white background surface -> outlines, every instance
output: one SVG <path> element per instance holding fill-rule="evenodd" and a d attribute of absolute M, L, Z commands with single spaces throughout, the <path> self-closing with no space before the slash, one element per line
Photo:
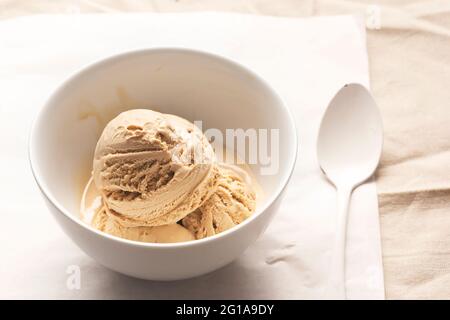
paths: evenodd
<path fill-rule="evenodd" d="M 0 298 L 245 298 L 319 298 L 325 285 L 335 218 L 335 191 L 322 177 L 315 161 L 315 140 L 321 115 L 335 91 L 346 82 L 356 81 L 368 84 L 368 69 L 363 28 L 351 17 L 328 17 L 309 19 L 296 19 L 217 14 L 189 14 L 31 17 L 7 21 L 0 24 L 0 127 L 2 154 L 0 161 L 3 169 L 0 191 L 4 200 L 0 246 L 3 254 L 0 266 Z M 174 45 L 198 48 L 228 56 L 252 68 L 271 83 L 294 112 L 297 121 L 300 144 L 299 159 L 284 202 L 276 218 L 263 236 L 237 261 L 221 270 L 197 279 L 168 283 L 147 282 L 123 276 L 103 268 L 79 250 L 60 230 L 47 211 L 31 176 L 27 158 L 27 135 L 33 117 L 50 93 L 61 80 L 81 66 L 106 55 L 132 48 L 157 45 Z M 355 192 L 349 221 L 348 270 L 348 293 L 351 298 L 384 298 L 377 201 L 375 184 L 370 182 Z M 81 267 L 81 290 L 68 290 L 66 270 L 71 264 Z"/>

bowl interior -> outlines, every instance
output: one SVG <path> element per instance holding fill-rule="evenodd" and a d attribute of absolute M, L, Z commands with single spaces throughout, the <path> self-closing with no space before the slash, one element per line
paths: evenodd
<path fill-rule="evenodd" d="M 150 49 L 119 55 L 91 65 L 67 80 L 48 101 L 35 122 L 30 141 L 30 154 L 34 172 L 41 186 L 50 198 L 73 215 L 79 216 L 79 203 L 82 189 L 90 174 L 93 154 L 97 140 L 107 122 L 121 112 L 133 108 L 147 108 L 184 117 L 192 121 L 202 120 L 202 129 L 217 128 L 225 135 L 226 129 L 278 129 L 279 141 L 266 140 L 267 153 L 272 153 L 272 168 L 279 167 L 270 174 L 265 174 L 260 170 L 268 165 L 259 161 L 251 166 L 266 196 L 264 201 L 268 201 L 284 186 L 294 163 L 296 147 L 295 130 L 289 113 L 278 97 L 259 77 L 230 61 L 208 54 L 193 51 L 176 49 Z M 259 139 L 260 148 L 265 142 Z"/>

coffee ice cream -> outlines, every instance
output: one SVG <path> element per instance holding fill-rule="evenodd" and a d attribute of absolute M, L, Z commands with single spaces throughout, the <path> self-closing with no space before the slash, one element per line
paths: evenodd
<path fill-rule="evenodd" d="M 217 234 L 239 224 L 249 217 L 254 212 L 256 205 L 256 196 L 255 192 L 252 188 L 250 178 L 245 171 L 235 166 L 223 164 L 219 166 L 219 180 L 217 189 L 205 203 L 192 213 L 182 220 L 182 224 L 194 234 L 197 240 Z"/>
<path fill-rule="evenodd" d="M 111 217 L 110 213 L 108 211 L 108 207 L 104 205 L 96 213 L 92 221 L 92 226 L 99 230 L 115 236 L 130 240 L 145 242 L 160 243 L 168 243 L 181 242 L 195 240 L 194 234 L 181 225 L 176 223 L 152 227 L 143 226 L 131 227 L 123 227 L 118 221 Z"/>
<path fill-rule="evenodd" d="M 105 128 L 96 147 L 93 166 L 93 176 L 96 187 L 102 194 L 103 199 L 110 210 L 111 216 L 124 226 L 157 226 L 175 223 L 200 206 L 215 191 L 218 176 L 213 149 L 201 131 L 190 122 L 179 117 L 152 111 L 139 109 L 124 112 L 111 121 Z"/>
<path fill-rule="evenodd" d="M 94 196 L 82 196 L 82 217 L 95 228 L 112 235 L 130 240 L 146 242 L 179 242 L 205 238 L 229 229 L 245 220 L 254 212 L 256 205 L 256 197 L 252 187 L 253 181 L 247 173 L 236 166 L 217 162 L 214 150 L 200 129 L 190 122 L 174 115 L 160 113 L 152 110 L 136 109 L 121 113 L 106 125 L 98 141 L 94 155 L 92 177 L 86 188 L 84 194 L 93 192 Z M 95 207 L 88 202 L 96 198 Z"/>

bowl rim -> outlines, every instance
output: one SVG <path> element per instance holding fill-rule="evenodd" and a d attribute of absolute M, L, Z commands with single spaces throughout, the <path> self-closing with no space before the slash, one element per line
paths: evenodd
<path fill-rule="evenodd" d="M 32 123 L 28 141 L 28 158 L 33 176 L 43 196 L 64 216 L 82 228 L 99 236 L 125 245 L 161 249 L 172 249 L 203 245 L 209 242 L 216 241 L 221 238 L 226 238 L 240 229 L 244 228 L 270 207 L 281 195 L 287 186 L 295 167 L 298 150 L 298 137 L 296 124 L 292 112 L 281 97 L 267 81 L 251 69 L 229 58 L 219 54 L 196 49 L 172 46 L 155 46 L 123 51 L 106 56 L 95 60 L 77 69 L 64 79 L 50 94 L 38 111 Z M 152 53 L 179 53 L 199 56 L 215 60 L 226 66 L 233 68 L 240 72 L 248 75 L 255 79 L 279 101 L 279 105 L 284 112 L 288 115 L 288 120 L 293 132 L 293 150 L 288 160 L 288 165 L 287 172 L 279 183 L 279 187 L 266 199 L 264 206 L 259 207 L 251 216 L 238 225 L 225 231 L 215 235 L 201 239 L 183 242 L 169 243 L 158 243 L 142 242 L 130 240 L 111 235 L 96 229 L 69 212 L 53 195 L 51 191 L 41 182 L 46 180 L 40 175 L 40 171 L 36 169 L 39 165 L 35 157 L 35 137 L 38 124 L 41 123 L 44 112 L 75 79 L 95 69 L 132 56 L 146 55 Z"/>

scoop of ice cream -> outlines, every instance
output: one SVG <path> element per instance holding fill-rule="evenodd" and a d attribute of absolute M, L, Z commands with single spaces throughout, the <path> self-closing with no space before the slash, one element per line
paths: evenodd
<path fill-rule="evenodd" d="M 192 213 L 187 216 L 182 220 L 182 224 L 194 234 L 197 239 L 208 237 L 224 231 L 242 222 L 246 219 L 254 212 L 256 205 L 256 196 L 251 186 L 248 175 L 242 170 L 234 166 L 221 164 L 219 168 L 219 180 L 217 189 L 205 203 Z"/>
<path fill-rule="evenodd" d="M 110 211 L 110 216 L 123 226 L 127 227 L 138 226 L 155 226 L 175 223 L 204 203 L 216 189 L 218 174 L 214 151 L 201 130 L 190 122 L 179 117 L 148 110 L 136 109 L 121 113 L 106 126 L 97 144 L 93 165 L 93 175 L 95 186 L 101 193 L 104 201 Z"/>
<path fill-rule="evenodd" d="M 104 205 L 95 214 L 92 222 L 92 226 L 97 229 L 106 233 L 129 240 L 156 243 L 168 243 L 181 242 L 195 240 L 194 235 L 188 230 L 180 224 L 173 224 L 151 227 L 140 226 L 142 227 L 125 227 L 120 224 L 114 219 L 112 219 L 108 213 L 108 208 Z"/>

